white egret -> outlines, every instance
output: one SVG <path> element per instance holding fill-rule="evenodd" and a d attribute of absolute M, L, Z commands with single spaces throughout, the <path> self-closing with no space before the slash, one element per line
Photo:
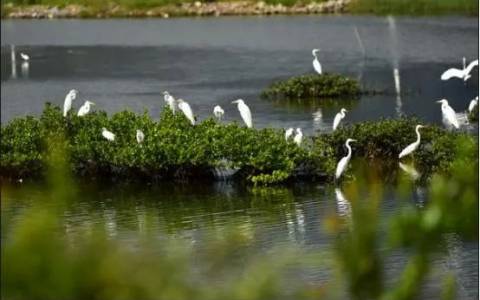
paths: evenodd
<path fill-rule="evenodd" d="M 222 106 L 216 105 L 214 108 L 213 113 L 218 120 L 221 120 L 224 114 L 224 110 L 220 107 Z"/>
<path fill-rule="evenodd" d="M 478 59 L 473 61 L 467 66 L 466 65 L 466 60 L 464 56 L 463 61 L 463 68 L 462 70 L 455 68 L 451 68 L 444 72 L 441 76 L 441 80 L 448 80 L 454 77 L 461 79 L 462 79 L 466 82 L 471 76 L 470 73 L 474 67 L 478 66 L 479 62 Z"/>
<path fill-rule="evenodd" d="M 437 103 L 441 103 L 442 117 L 444 123 L 447 127 L 451 127 L 452 126 L 458 129 L 459 128 L 459 124 L 457 119 L 456 114 L 452 107 L 450 107 L 447 100 L 445 99 L 440 99 L 442 100 L 437 101 Z"/>
<path fill-rule="evenodd" d="M 80 108 L 77 114 L 77 116 L 84 116 L 89 113 L 92 105 L 95 105 L 95 103 L 88 100 L 80 107 Z"/>
<path fill-rule="evenodd" d="M 76 98 L 78 94 L 78 91 L 74 89 L 73 89 L 69 91 L 69 92 L 66 96 L 64 102 L 64 107 L 63 116 L 66 117 L 68 112 L 71 110 L 72 104 L 72 103 Z"/>
<path fill-rule="evenodd" d="M 136 139 L 138 144 L 139 144 L 143 143 L 145 136 L 143 132 L 141 130 L 137 129 L 136 132 Z"/>
<path fill-rule="evenodd" d="M 195 120 L 192 109 L 191 108 L 189 104 L 182 99 L 178 99 L 177 101 L 178 103 L 178 107 L 184 114 L 191 123 L 193 125 L 195 125 Z"/>
<path fill-rule="evenodd" d="M 176 103 L 174 97 L 170 95 L 168 91 L 164 91 L 163 93 L 164 95 L 164 101 L 169 105 L 170 109 L 171 110 L 173 114 L 175 114 L 176 108 Z"/>
<path fill-rule="evenodd" d="M 114 141 L 115 137 L 115 134 L 114 134 L 110 131 L 103 127 L 102 130 L 102 136 L 109 141 Z"/>
<path fill-rule="evenodd" d="M 338 126 L 343 118 L 345 118 L 345 113 L 348 111 L 344 108 L 342 108 L 339 113 L 337 113 L 334 119 L 333 126 L 333 131 L 335 131 Z"/>
<path fill-rule="evenodd" d="M 425 127 L 421 125 L 417 125 L 415 131 L 417 135 L 417 140 L 409 145 L 401 151 L 401 152 L 398 157 L 399 157 L 399 159 L 412 153 L 419 147 L 421 139 L 421 135 L 420 134 L 419 129 Z"/>
<path fill-rule="evenodd" d="M 476 98 L 470 101 L 468 108 L 468 112 L 470 113 L 474 110 L 475 106 L 479 105 L 478 104 L 479 98 L 478 95 Z"/>
<path fill-rule="evenodd" d="M 29 61 L 30 59 L 29 55 L 28 55 L 24 53 L 20 53 L 21 58 L 25 61 Z"/>
<path fill-rule="evenodd" d="M 314 69 L 317 73 L 321 75 L 322 73 L 322 67 L 318 59 L 317 54 L 320 50 L 318 49 L 313 49 L 312 52 L 313 57 L 314 55 L 313 65 Z"/>
<path fill-rule="evenodd" d="M 303 132 L 302 134 L 301 128 L 297 128 L 296 130 L 296 134 L 294 138 L 294 142 L 299 146 L 301 145 L 303 138 Z"/>
<path fill-rule="evenodd" d="M 345 170 L 351 157 L 352 151 L 351 147 L 350 147 L 349 143 L 352 142 L 357 141 L 355 140 L 350 138 L 346 140 L 345 146 L 346 146 L 348 150 L 348 154 L 346 156 L 341 159 L 337 165 L 335 176 L 336 179 L 340 178 L 340 177 Z"/>
<path fill-rule="evenodd" d="M 249 108 L 242 99 L 239 99 L 232 102 L 237 104 L 237 107 L 243 120 L 247 126 L 248 128 L 252 128 L 253 124 L 252 123 L 252 117 L 251 112 Z"/>
<path fill-rule="evenodd" d="M 292 135 L 293 135 L 294 129 L 292 128 L 288 128 L 285 133 L 285 139 L 287 142 Z"/>

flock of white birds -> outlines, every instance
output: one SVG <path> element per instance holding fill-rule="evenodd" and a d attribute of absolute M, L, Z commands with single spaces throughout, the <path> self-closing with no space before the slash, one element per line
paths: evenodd
<path fill-rule="evenodd" d="M 192 124 L 195 125 L 196 120 L 191 107 L 188 102 L 181 99 L 176 99 L 167 91 L 163 92 L 164 100 L 174 115 L 179 109 Z M 471 77 L 470 73 L 479 63 L 478 59 L 473 61 L 467 66 L 465 57 L 463 57 L 463 69 L 450 68 L 441 75 L 441 80 L 448 80 L 452 78 L 459 78 L 465 82 Z M 460 128 L 455 111 L 449 105 L 447 99 L 443 99 L 436 102 L 441 103 L 442 118 L 446 127 L 450 129 L 456 129 Z M 348 152 L 338 163 L 335 174 L 336 179 L 340 178 L 347 167 L 352 155 L 351 142 L 357 141 L 348 137 L 345 144 Z M 251 110 L 241 98 L 232 102 L 237 105 L 241 118 L 249 129 L 253 127 Z M 398 157 L 400 159 L 413 153 L 420 146 L 421 137 L 419 129 L 426 126 L 421 125 L 417 125 L 415 129 L 417 137 L 416 141 L 404 148 L 400 153 Z M 288 128 L 285 133 L 285 138 L 288 142 L 293 136 L 293 142 L 299 146 L 301 145 L 303 138 L 302 128 Z M 72 104 L 78 95 L 78 90 L 72 89 L 65 97 L 63 114 L 64 118 L 72 108 Z M 312 55 L 314 56 L 313 67 L 316 73 L 322 75 L 322 68 L 317 55 L 320 49 L 312 49 Z M 341 121 L 345 118 L 347 110 L 343 108 L 335 116 L 332 127 L 333 131 L 337 129 Z M 80 107 L 77 116 L 84 116 L 90 112 L 91 108 L 95 103 L 88 100 Z M 102 127 L 102 136 L 109 141 L 115 141 L 115 134 L 107 129 Z M 213 114 L 218 120 L 222 119 L 225 113 L 221 106 L 216 105 L 213 110 Z M 136 135 L 137 144 L 142 144 L 145 138 L 144 132 L 137 128 Z M 468 112 L 471 112 L 478 104 L 479 97 L 478 96 L 469 103 Z M 30 57 L 26 54 L 20 53 L 21 58 L 25 61 L 29 61 Z"/>

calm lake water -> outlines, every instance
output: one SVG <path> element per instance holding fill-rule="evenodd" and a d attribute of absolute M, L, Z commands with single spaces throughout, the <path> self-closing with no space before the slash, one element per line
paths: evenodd
<path fill-rule="evenodd" d="M 76 107 L 86 99 L 93 100 L 99 108 L 114 112 L 128 108 L 141 113 L 146 107 L 155 118 L 165 105 L 161 93 L 165 90 L 188 101 L 201 120 L 210 116 L 214 105 L 219 104 L 225 109 L 227 121 L 240 120 L 236 107 L 229 102 L 242 97 L 251 108 L 255 127 L 301 127 L 310 134 L 317 130 L 329 130 L 334 116 L 342 106 L 349 109 L 345 123 L 414 114 L 425 122 L 441 123 L 440 106 L 434 101 L 446 97 L 457 112 L 464 111 L 478 90 L 478 68 L 466 85 L 459 80 L 440 81 L 440 74 L 449 67 L 461 68 L 463 55 L 470 61 L 478 57 L 478 20 L 467 18 L 396 18 L 392 20 L 374 17 L 292 16 L 279 17 L 184 18 L 164 20 L 2 20 L 1 61 L 1 117 L 3 123 L 17 116 L 40 113 L 46 100 L 61 105 L 67 91 L 74 88 L 81 92 Z M 88 185 L 82 186 L 83 200 L 70 204 L 59 212 L 66 221 L 65 234 L 73 234 L 100 224 L 113 239 L 134 241 L 148 231 L 159 237 L 172 236 L 191 241 L 208 238 L 208 232 L 236 225 L 251 233 L 260 250 L 283 244 L 315 249 L 329 246 L 331 241 L 322 230 L 324 218 L 333 213 L 347 214 L 345 205 L 336 196 L 334 187 L 312 184 L 299 184 L 262 193 L 227 182 L 219 182 L 211 185 L 180 184 L 162 184 L 158 186 L 114 186 L 108 188 Z M 312 48 L 321 48 L 319 58 L 326 72 L 339 72 L 359 79 L 366 89 L 387 90 L 386 94 L 324 103 L 277 103 L 260 99 L 259 92 L 274 80 L 311 72 Z M 421 299 L 437 299 L 442 276 L 448 269 L 457 274 L 459 299 L 478 299 L 478 247 L 476 243 L 466 243 L 453 236 L 446 237 L 445 254 L 435 258 L 433 274 L 427 283 Z M 44 192 L 42 185 L 27 184 L 2 187 L 2 203 L 9 202 L 2 210 L 2 219 L 13 223 L 21 217 L 24 209 L 38 202 Z M 382 219 L 397 212 L 401 205 L 394 192 L 394 187 L 386 185 L 381 212 Z M 28 53 L 31 59 L 27 67 L 18 58 L 13 72 L 10 56 L 10 44 L 16 45 L 16 51 Z M 393 274 L 405 268 L 406 254 L 389 256 L 388 265 Z M 393 75 L 394 65 L 400 69 L 402 94 L 399 100 L 395 95 Z M 425 200 L 424 189 L 412 189 L 411 201 L 420 206 Z M 355 27 L 359 34 L 361 43 L 355 37 Z"/>

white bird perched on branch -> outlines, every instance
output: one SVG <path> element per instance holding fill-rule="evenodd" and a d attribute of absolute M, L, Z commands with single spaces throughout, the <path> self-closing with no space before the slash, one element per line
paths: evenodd
<path fill-rule="evenodd" d="M 412 153 L 419 147 L 421 139 L 421 135 L 420 134 L 419 129 L 425 127 L 422 125 L 417 125 L 415 129 L 415 131 L 417 135 L 417 140 L 409 145 L 401 151 L 401 152 L 398 157 L 399 157 L 399 159 Z"/>
<path fill-rule="evenodd" d="M 457 130 L 459 128 L 459 124 L 457 119 L 456 114 L 452 107 L 450 107 L 447 100 L 446 99 L 442 99 L 438 101 L 437 102 L 437 103 L 441 103 L 442 116 L 442 120 L 444 124 L 448 127 L 454 126 Z"/>
<path fill-rule="evenodd" d="M 473 61 L 467 66 L 466 65 L 466 60 L 464 56 L 463 58 L 463 68 L 462 70 L 455 68 L 451 68 L 444 72 L 441 76 L 441 80 L 448 80 L 454 77 L 461 79 L 462 79 L 466 82 L 471 76 L 470 73 L 474 67 L 478 66 L 479 62 L 478 59 Z"/>
<path fill-rule="evenodd" d="M 169 106 L 169 107 L 173 114 L 175 114 L 176 108 L 176 103 L 174 97 L 170 95 L 168 91 L 165 91 L 163 92 L 164 96 L 164 100 Z"/>
<path fill-rule="evenodd" d="M 322 73 L 322 67 L 318 59 L 317 54 L 320 50 L 318 49 L 313 49 L 312 52 L 313 57 L 314 55 L 313 66 L 314 70 L 319 74 L 321 75 Z"/>
<path fill-rule="evenodd" d="M 340 160 L 338 164 L 337 165 L 335 176 L 336 179 L 339 179 L 342 174 L 345 170 L 350 160 L 352 154 L 352 150 L 349 144 L 351 142 L 357 141 L 355 140 L 350 138 L 346 140 L 345 146 L 346 146 L 348 150 L 348 154 Z"/>
<path fill-rule="evenodd" d="M 20 54 L 21 58 L 25 61 L 29 61 L 30 59 L 29 55 L 26 54 L 21 52 Z"/>
<path fill-rule="evenodd" d="M 214 108 L 213 113 L 218 120 L 221 120 L 224 114 L 224 110 L 220 107 L 222 106 L 216 105 Z"/>
<path fill-rule="evenodd" d="M 105 128 L 102 128 L 102 136 L 109 141 L 114 141 L 115 139 L 115 134 L 114 134 L 110 131 Z"/>
<path fill-rule="evenodd" d="M 288 128 L 285 133 L 285 139 L 287 142 L 292 135 L 293 135 L 294 129 L 292 128 Z"/>
<path fill-rule="evenodd" d="M 72 103 L 76 98 L 78 94 L 78 91 L 74 89 L 71 89 L 67 95 L 66 95 L 64 103 L 64 107 L 63 116 L 66 117 L 68 112 L 71 110 L 72 104 Z"/>
<path fill-rule="evenodd" d="M 468 108 L 468 112 L 472 112 L 475 107 L 476 106 L 478 105 L 479 97 L 477 96 L 476 98 L 470 101 Z"/>
<path fill-rule="evenodd" d="M 195 125 L 195 120 L 193 112 L 189 104 L 182 99 L 178 99 L 177 101 L 178 103 L 178 107 L 184 114 L 191 123 L 193 125 Z"/>
<path fill-rule="evenodd" d="M 77 116 L 84 116 L 89 113 L 92 105 L 95 105 L 95 103 L 91 101 L 87 100 L 80 108 L 77 114 Z"/>
<path fill-rule="evenodd" d="M 251 112 L 249 108 L 242 99 L 239 99 L 234 101 L 231 103 L 236 103 L 241 116 L 248 128 L 252 128 L 253 126 L 252 121 L 252 117 Z"/>
<path fill-rule="evenodd" d="M 145 136 L 143 132 L 141 130 L 137 129 L 136 132 L 136 139 L 138 144 L 139 144 L 143 143 Z"/>
<path fill-rule="evenodd" d="M 348 111 L 344 108 L 342 108 L 339 113 L 337 113 L 334 119 L 333 126 L 333 131 L 335 131 L 338 126 L 343 118 L 345 118 L 345 113 Z"/>
<path fill-rule="evenodd" d="M 294 142 L 299 146 L 301 145 L 303 138 L 303 132 L 302 134 L 301 128 L 297 128 L 296 130 L 296 134 L 294 138 Z"/>

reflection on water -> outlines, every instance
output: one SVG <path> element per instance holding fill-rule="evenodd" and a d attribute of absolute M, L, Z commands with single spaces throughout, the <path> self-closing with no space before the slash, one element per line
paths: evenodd
<path fill-rule="evenodd" d="M 416 180 L 421 176 L 420 174 L 414 166 L 413 164 L 410 165 L 399 162 L 399 166 L 411 179 L 415 181 Z"/>

